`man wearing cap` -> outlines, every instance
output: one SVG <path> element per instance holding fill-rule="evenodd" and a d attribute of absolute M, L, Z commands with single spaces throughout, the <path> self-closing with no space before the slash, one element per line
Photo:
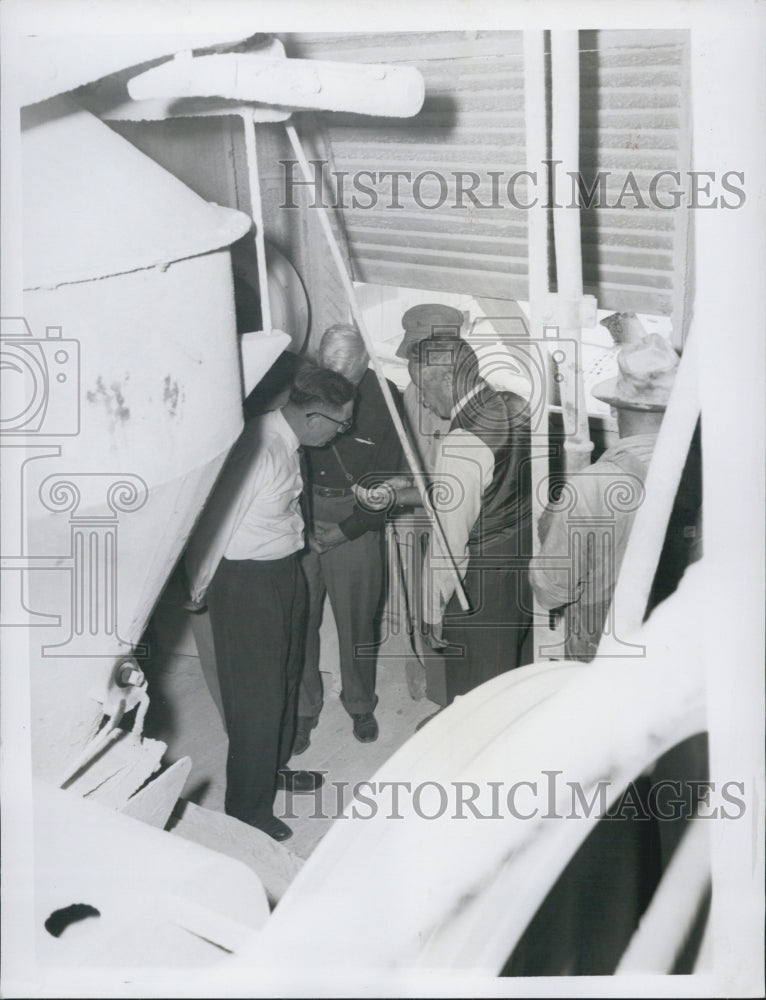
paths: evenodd
<path fill-rule="evenodd" d="M 596 655 L 636 512 L 644 497 L 644 484 L 680 359 L 668 341 L 656 333 L 625 345 L 618 356 L 619 375 L 594 387 L 593 396 L 610 404 L 616 412 L 620 441 L 588 468 L 569 477 L 567 486 L 542 514 L 538 528 L 541 550 L 530 566 L 530 580 L 539 604 L 545 609 L 563 609 L 566 625 L 565 654 L 568 659 L 590 661 Z"/>
<path fill-rule="evenodd" d="M 449 431 L 450 422 L 425 405 L 418 383 L 418 347 L 422 340 L 436 335 L 459 337 L 464 317 L 460 310 L 441 303 L 423 303 L 411 307 L 402 316 L 403 337 L 395 355 L 407 361 L 411 380 L 403 392 L 402 401 L 408 434 L 426 479 L 434 472 L 441 441 Z M 422 647 L 422 547 L 430 532 L 430 520 L 422 513 L 401 514 L 394 523 L 395 557 L 400 564 L 399 572 L 407 587 L 406 611 L 412 651 L 406 661 L 406 671 L 409 688 L 413 698 L 425 695 L 436 703 L 444 704 L 444 680 L 438 656 L 433 650 Z M 417 507 L 420 503 L 418 491 L 414 485 L 402 497 L 402 506 Z"/>
<path fill-rule="evenodd" d="M 450 425 L 440 444 L 430 498 L 442 529 L 446 548 L 439 533 L 431 534 L 424 572 L 423 614 L 428 645 L 445 653 L 447 704 L 485 681 L 530 661 L 531 594 L 528 581 L 528 567 L 531 550 L 531 502 L 529 452 L 529 417 L 527 401 L 511 392 L 497 392 L 479 376 L 479 361 L 469 344 L 459 337 L 424 337 L 418 345 L 416 376 L 425 405 Z M 454 566 L 462 581 L 470 607 L 463 611 L 457 598 Z M 392 501 L 405 501 L 404 491 L 392 484 Z"/>
<path fill-rule="evenodd" d="M 423 339 L 436 336 L 459 337 L 463 319 L 462 311 L 439 303 L 427 303 L 413 306 L 403 314 L 402 321 L 404 336 L 396 352 L 396 356 L 409 362 L 417 358 L 418 346 Z M 440 440 L 448 431 L 450 422 L 425 406 L 410 363 L 411 381 L 403 392 L 403 405 L 409 432 L 424 471 L 428 473 L 434 470 Z"/>

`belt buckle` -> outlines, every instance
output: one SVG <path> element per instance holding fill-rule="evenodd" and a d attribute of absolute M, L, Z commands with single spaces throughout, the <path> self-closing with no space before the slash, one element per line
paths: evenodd
<path fill-rule="evenodd" d="M 313 488 L 315 493 L 321 497 L 330 498 L 336 498 L 353 495 L 351 489 L 336 488 L 332 488 L 315 485 Z"/>

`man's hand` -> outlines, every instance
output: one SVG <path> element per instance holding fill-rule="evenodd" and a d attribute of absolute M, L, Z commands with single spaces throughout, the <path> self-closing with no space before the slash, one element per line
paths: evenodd
<path fill-rule="evenodd" d="M 309 545 L 314 551 L 321 552 L 327 551 L 348 540 L 338 524 L 330 522 L 315 521 L 313 529 L 313 545 L 310 538 Z"/>
<path fill-rule="evenodd" d="M 320 553 L 324 551 L 324 549 L 315 536 L 312 532 L 308 534 L 308 546 L 311 552 Z"/>
<path fill-rule="evenodd" d="M 397 491 L 406 488 L 410 485 L 410 478 L 402 476 L 395 476 L 375 486 L 368 488 L 361 487 L 355 484 L 351 488 L 360 506 L 369 511 L 378 511 L 392 509 L 398 503 Z"/>
<path fill-rule="evenodd" d="M 546 507 L 542 512 L 538 522 L 538 537 L 541 545 L 544 544 L 549 533 L 554 515 L 550 507 Z"/>
<path fill-rule="evenodd" d="M 183 602 L 183 608 L 188 611 L 194 613 L 201 613 L 207 610 L 207 605 L 205 597 L 203 596 L 195 600 L 190 597 Z"/>

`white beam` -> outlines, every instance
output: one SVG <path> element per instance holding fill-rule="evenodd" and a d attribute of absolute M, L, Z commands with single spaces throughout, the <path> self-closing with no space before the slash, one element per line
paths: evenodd
<path fill-rule="evenodd" d="M 289 59 L 277 56 L 269 49 L 264 52 L 237 53 L 192 57 L 190 53 L 182 53 L 173 60 L 140 74 L 128 82 L 128 92 L 133 99 L 213 97 L 299 108 L 352 112 L 393 117 L 410 117 L 418 113 L 423 104 L 425 89 L 423 77 L 416 68 L 407 66 L 363 65 L 315 60 Z"/>

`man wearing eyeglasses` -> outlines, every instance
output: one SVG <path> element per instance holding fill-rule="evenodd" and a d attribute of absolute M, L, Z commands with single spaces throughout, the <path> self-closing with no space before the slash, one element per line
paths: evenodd
<path fill-rule="evenodd" d="M 386 515 L 360 508 L 352 488 L 361 481 L 369 486 L 401 470 L 403 458 L 399 441 L 374 372 L 368 368 L 369 359 L 361 336 L 354 326 L 339 324 L 328 329 L 320 342 L 317 359 L 321 367 L 340 373 L 357 387 L 357 405 L 354 420 L 336 426 L 339 436 L 329 445 L 307 451 L 311 488 L 312 523 L 311 550 L 304 555 L 303 566 L 308 585 L 309 601 L 304 672 L 301 684 L 294 754 L 305 752 L 323 705 L 323 688 L 319 667 L 319 633 L 325 596 L 329 595 L 338 633 L 342 690 L 339 698 L 353 721 L 352 732 L 360 743 L 374 742 L 379 735 L 374 712 L 377 702 L 375 682 L 377 628 L 383 589 L 383 543 L 381 531 Z M 390 384 L 395 399 L 399 390 Z"/>
<path fill-rule="evenodd" d="M 292 835 L 290 827 L 272 813 L 276 791 L 313 793 L 322 783 L 321 773 L 286 770 L 294 739 L 297 694 L 302 662 L 307 593 L 299 555 L 304 546 L 304 520 L 300 502 L 303 489 L 300 447 L 323 447 L 352 419 L 355 391 L 353 385 L 337 373 L 307 366 L 297 373 L 286 405 L 249 421 L 234 448 L 186 552 L 186 564 L 193 607 L 201 608 L 208 603 L 229 748 L 227 760 L 225 812 L 281 841 Z"/>

